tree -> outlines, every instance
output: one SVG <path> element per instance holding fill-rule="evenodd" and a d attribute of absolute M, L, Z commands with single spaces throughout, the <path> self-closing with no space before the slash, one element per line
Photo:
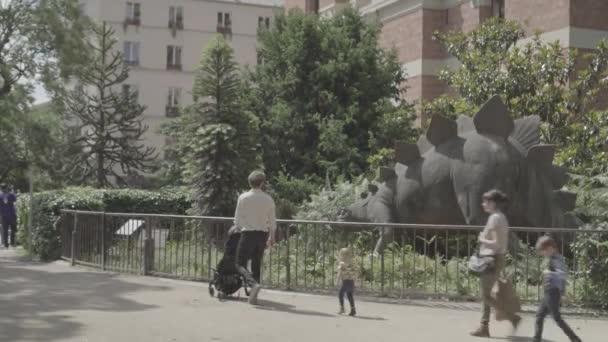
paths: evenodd
<path fill-rule="evenodd" d="M 83 46 L 84 38 L 87 34 L 88 22 L 85 16 L 81 12 L 78 0 L 0 0 L 0 99 L 7 96 L 15 89 L 19 82 L 38 78 L 44 82 L 48 90 L 55 91 L 61 89 L 61 83 L 76 72 L 87 53 Z"/>
<path fill-rule="evenodd" d="M 314 176 L 321 181 L 329 174 L 333 180 L 339 175 L 354 175 L 367 171 L 369 157 L 385 147 L 392 147 L 392 139 L 386 139 L 380 127 L 384 116 L 393 111 L 402 111 L 404 107 L 396 108 L 389 103 L 399 98 L 405 76 L 393 51 L 386 51 L 377 45 L 379 30 L 377 25 L 367 23 L 356 10 L 349 8 L 330 18 L 322 18 L 294 10 L 276 16 L 270 29 L 261 29 L 258 34 L 260 64 L 248 74 L 247 107 L 252 109 L 261 121 L 262 144 L 264 164 L 270 175 L 276 176 L 283 172 L 288 176 L 302 179 L 306 176 Z M 404 131 L 399 138 L 407 140 L 409 131 Z M 403 120 L 410 120 L 410 115 L 403 115 Z"/>
<path fill-rule="evenodd" d="M 257 156 L 258 145 L 256 129 L 257 123 L 256 119 L 242 104 L 243 86 L 239 77 L 239 70 L 233 56 L 233 50 L 221 36 L 217 36 L 209 42 L 203 54 L 193 88 L 193 104 L 186 109 L 184 115 L 164 127 L 164 132 L 175 139 L 175 143 L 167 148 L 183 167 L 182 175 L 193 190 L 193 198 L 195 202 L 194 213 L 201 215 L 213 215 L 228 216 L 233 214 L 238 191 L 247 187 L 247 174 L 259 164 Z"/>
<path fill-rule="evenodd" d="M 539 115 L 546 124 L 543 130 L 543 140 L 548 143 L 564 144 L 570 132 L 569 126 L 588 114 L 598 100 L 598 96 L 604 85 L 602 81 L 608 69 L 608 41 L 601 41 L 595 52 L 581 57 L 576 49 L 564 50 L 558 42 L 544 43 L 538 35 L 522 46 L 517 44 L 524 36 L 524 32 L 520 25 L 516 22 L 494 18 L 484 22 L 480 27 L 470 33 L 456 32 L 435 33 L 435 38 L 441 42 L 450 54 L 457 58 L 461 65 L 454 69 L 447 69 L 441 72 L 440 78 L 459 93 L 451 108 L 468 108 L 462 104 L 463 100 L 471 107 L 479 106 L 496 94 L 501 95 L 512 113 L 517 116 Z M 442 98 L 433 107 L 446 108 L 446 98 Z"/>
<path fill-rule="evenodd" d="M 32 110 L 32 87 L 30 82 L 34 80 L 42 81 L 51 94 L 59 93 L 63 81 L 76 72 L 85 58 L 87 50 L 83 48 L 83 38 L 86 34 L 89 23 L 81 13 L 77 0 L 0 0 L 0 180 L 17 184 L 23 183 L 28 168 L 35 166 L 44 173 L 56 169 L 50 166 L 50 156 L 56 157 L 57 147 L 62 146 L 57 140 L 64 135 L 59 133 L 58 118 L 52 112 Z"/>
<path fill-rule="evenodd" d="M 457 91 L 458 95 L 454 97 L 445 96 L 423 105 L 423 111 L 429 113 L 443 113 L 454 116 L 458 114 L 474 114 L 479 106 L 495 94 L 500 94 L 514 116 L 539 115 L 543 121 L 542 138 L 544 142 L 558 145 L 558 162 L 580 174 L 597 174 L 608 171 L 604 166 L 608 156 L 604 153 L 608 135 L 606 114 L 595 110 L 601 91 L 606 89 L 606 82 L 602 81 L 608 73 L 608 40 L 601 41 L 594 52 L 581 56 L 576 49 L 564 50 L 558 42 L 543 43 L 537 34 L 530 42 L 523 45 L 516 45 L 524 36 L 524 32 L 518 23 L 495 18 L 487 21 L 471 33 L 453 32 L 436 33 L 435 37 L 443 44 L 450 54 L 456 57 L 462 65 L 454 69 L 447 69 L 441 72 L 440 78 Z"/>
<path fill-rule="evenodd" d="M 150 163 L 155 157 L 154 148 L 145 146 L 142 141 L 148 126 L 142 125 L 142 117 L 145 107 L 138 104 L 136 91 L 122 89 L 121 85 L 129 78 L 129 68 L 124 62 L 122 54 L 115 50 L 116 41 L 113 36 L 114 30 L 104 23 L 93 28 L 94 36 L 88 41 L 88 47 L 92 53 L 86 69 L 81 71 L 74 90 L 70 91 L 65 101 L 69 118 L 73 119 L 80 134 L 72 143 L 80 149 L 70 171 L 77 181 L 94 183 L 98 187 L 105 187 L 112 184 L 112 177 L 118 183 L 125 183 L 125 176 L 138 171 L 149 171 Z"/>

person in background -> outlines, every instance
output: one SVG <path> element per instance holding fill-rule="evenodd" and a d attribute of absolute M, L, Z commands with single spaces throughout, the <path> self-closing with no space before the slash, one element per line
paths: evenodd
<path fill-rule="evenodd" d="M 16 197 L 14 193 L 8 189 L 7 184 L 2 184 L 0 187 L 0 220 L 2 224 L 2 241 L 5 247 L 9 248 L 9 231 L 10 233 L 10 245 L 14 247 L 16 244 L 17 220 L 15 207 Z"/>
<path fill-rule="evenodd" d="M 249 297 L 249 304 L 256 305 L 259 292 L 261 288 L 260 283 L 260 278 L 263 255 L 265 248 L 273 246 L 275 240 L 276 222 L 275 204 L 273 200 L 263 189 L 266 179 L 264 173 L 260 171 L 254 171 L 249 175 L 248 180 L 251 190 L 240 195 L 237 202 L 234 224 L 241 229 L 241 235 L 237 249 L 236 255 L 237 267 L 238 272 L 244 277 L 251 289 Z M 251 273 L 247 268 L 248 261 L 251 261 Z"/>
<path fill-rule="evenodd" d="M 512 324 L 516 330 L 522 318 L 515 313 L 501 307 L 498 303 L 503 301 L 492 297 L 492 289 L 496 285 L 500 275 L 505 266 L 505 256 L 508 250 L 509 234 L 509 227 L 507 219 L 503 212 L 508 202 L 507 196 L 499 190 L 491 190 L 483 195 L 482 200 L 482 205 L 485 212 L 489 214 L 488 220 L 484 229 L 480 234 L 478 238 L 480 245 L 479 255 L 484 256 L 490 256 L 494 258 L 494 267 L 491 271 L 481 274 L 481 287 L 483 304 L 482 307 L 482 315 L 480 327 L 471 333 L 472 336 L 479 337 L 489 337 L 490 310 L 493 307 L 497 313 L 506 317 Z"/>
<path fill-rule="evenodd" d="M 573 342 L 581 342 L 581 340 L 570 327 L 562 318 L 560 313 L 561 299 L 565 292 L 567 276 L 567 267 L 563 257 L 558 251 L 557 243 L 550 236 L 543 236 L 537 241 L 536 248 L 539 254 L 548 259 L 547 269 L 544 272 L 544 297 L 538 309 L 536 316 L 535 334 L 533 340 L 535 342 L 541 342 L 543 330 L 544 321 L 547 315 L 550 313 L 557 324 L 569 338 Z"/>
<path fill-rule="evenodd" d="M 354 264 L 353 263 L 353 254 L 350 248 L 342 248 L 339 253 L 338 260 L 339 261 L 338 268 L 338 279 L 341 283 L 341 287 L 339 293 L 339 301 L 340 307 L 339 314 L 345 314 L 344 299 L 345 293 L 347 297 L 350 305 L 350 316 L 355 316 L 356 314 L 355 304 L 353 295 L 355 286 L 355 280 L 357 276 L 357 272 Z"/>

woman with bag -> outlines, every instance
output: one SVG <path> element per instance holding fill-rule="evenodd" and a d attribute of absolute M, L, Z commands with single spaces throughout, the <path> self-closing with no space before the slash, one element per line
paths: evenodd
<path fill-rule="evenodd" d="M 505 194 L 497 190 L 491 190 L 483 195 L 483 209 L 490 215 L 484 229 L 480 234 L 478 239 L 480 244 L 479 257 L 473 258 L 471 270 L 479 273 L 480 277 L 483 304 L 482 309 L 482 317 L 480 327 L 471 333 L 472 336 L 481 337 L 489 337 L 490 307 L 494 308 L 497 318 L 510 320 L 515 330 L 522 318 L 517 315 L 518 305 L 506 305 L 505 300 L 511 301 L 514 297 L 499 288 L 506 282 L 498 278 L 505 267 L 505 256 L 508 249 L 509 231 L 508 222 L 503 212 L 509 200 Z M 493 291 L 496 285 L 500 291 Z"/>

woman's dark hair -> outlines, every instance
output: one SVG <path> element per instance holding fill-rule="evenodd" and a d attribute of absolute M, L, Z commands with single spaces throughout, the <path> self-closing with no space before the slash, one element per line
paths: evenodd
<path fill-rule="evenodd" d="M 501 191 L 496 189 L 493 189 L 483 194 L 482 198 L 485 200 L 494 202 L 499 207 L 502 209 L 506 207 L 509 201 L 508 196 Z"/>

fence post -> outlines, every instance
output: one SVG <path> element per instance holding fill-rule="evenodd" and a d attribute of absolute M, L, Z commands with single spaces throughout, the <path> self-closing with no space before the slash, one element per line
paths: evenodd
<path fill-rule="evenodd" d="M 143 275 L 149 275 L 153 268 L 154 254 L 154 242 L 151 222 L 153 221 L 147 216 L 145 227 L 145 235 L 143 257 Z"/>
<path fill-rule="evenodd" d="M 102 270 L 106 270 L 106 247 L 105 238 L 106 234 L 105 223 L 106 216 L 105 211 L 103 211 L 101 217 L 101 266 Z"/>
<path fill-rule="evenodd" d="M 76 263 L 75 260 L 76 246 L 77 226 L 77 221 L 78 217 L 77 213 L 74 213 L 74 222 L 72 231 L 71 242 L 71 264 L 73 267 Z"/>
<path fill-rule="evenodd" d="M 291 289 L 291 265 L 290 244 L 290 235 L 291 225 L 287 225 L 286 236 L 286 289 L 289 290 Z"/>
<path fill-rule="evenodd" d="M 384 296 L 385 294 L 385 253 L 384 249 L 380 255 L 381 259 L 381 295 Z"/>

